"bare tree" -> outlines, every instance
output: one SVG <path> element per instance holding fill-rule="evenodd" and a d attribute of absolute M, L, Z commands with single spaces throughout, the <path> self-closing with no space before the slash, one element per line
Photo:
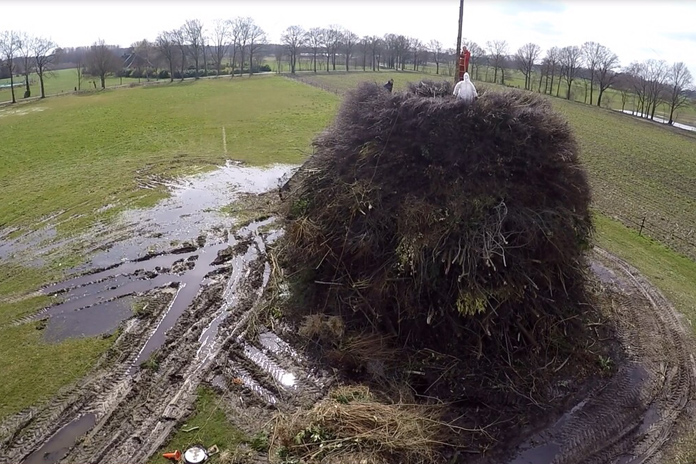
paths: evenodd
<path fill-rule="evenodd" d="M 624 70 L 628 82 L 632 88 L 636 96 L 637 101 L 633 108 L 634 114 L 637 110 L 642 118 L 647 111 L 645 108 L 648 82 L 645 77 L 644 63 L 633 62 Z"/>
<path fill-rule="evenodd" d="M 376 71 L 380 70 L 380 61 L 381 57 L 380 55 L 383 42 L 379 37 L 375 36 L 370 36 L 370 48 L 372 67 L 372 71 Z"/>
<path fill-rule="evenodd" d="M 253 21 L 250 17 L 238 17 L 233 20 L 232 33 L 232 46 L 233 50 L 232 63 L 232 76 L 234 76 L 234 71 L 236 64 L 237 53 L 239 52 L 240 58 L 240 75 L 243 74 L 246 50 L 249 38 L 250 28 Z"/>
<path fill-rule="evenodd" d="M 539 45 L 532 43 L 527 43 L 518 49 L 515 56 L 517 63 L 518 69 L 522 72 L 525 77 L 525 90 L 531 90 L 531 78 L 535 63 L 541 53 L 541 49 Z"/>
<path fill-rule="evenodd" d="M 118 71 L 122 65 L 121 59 L 114 53 L 114 51 L 105 44 L 104 40 L 100 39 L 91 46 L 87 56 L 87 61 L 91 74 L 100 77 L 101 88 L 105 90 L 105 79 L 108 74 Z"/>
<path fill-rule="evenodd" d="M 602 49 L 601 45 L 592 41 L 587 41 L 581 47 L 582 61 L 589 72 L 590 78 L 590 91 L 589 95 L 590 99 L 590 105 L 593 105 L 593 92 L 597 66 L 598 66 Z"/>
<path fill-rule="evenodd" d="M 300 26 L 294 25 L 296 26 L 290 26 L 285 30 L 281 36 L 281 42 L 286 46 L 289 53 L 291 73 L 295 75 L 298 54 L 300 49 L 305 43 L 305 39 L 306 31 Z"/>
<path fill-rule="evenodd" d="M 59 58 L 59 51 L 56 44 L 52 40 L 40 37 L 37 37 L 32 43 L 32 49 L 33 65 L 39 79 L 40 85 L 41 98 L 45 98 L 44 80 L 46 76 L 51 70 L 52 66 L 56 64 Z"/>
<path fill-rule="evenodd" d="M 667 77 L 670 88 L 668 103 L 670 107 L 670 112 L 668 124 L 672 125 L 674 122 L 674 114 L 675 110 L 685 105 L 688 101 L 687 91 L 692 82 L 692 76 L 686 65 L 682 61 L 674 64 L 669 68 Z"/>
<path fill-rule="evenodd" d="M 349 71 L 349 61 L 353 54 L 354 48 L 360 38 L 354 33 L 348 30 L 346 30 L 341 33 L 341 37 L 340 42 L 342 46 L 345 58 L 346 71 Z"/>
<path fill-rule="evenodd" d="M 20 34 L 15 31 L 4 31 L 0 37 L 0 55 L 4 61 L 9 73 L 12 103 L 16 103 L 16 98 L 14 88 L 14 82 L 13 77 L 15 69 L 14 65 L 14 61 L 19 51 L 20 43 Z"/>
<path fill-rule="evenodd" d="M 546 55 L 544 59 L 547 67 L 547 71 L 544 92 L 551 94 L 553 91 L 553 86 L 556 69 L 559 62 L 560 51 L 557 47 L 553 47 L 548 50 Z M 550 82 L 549 79 L 549 74 L 550 76 Z M 560 82 L 560 76 L 559 79 Z"/>
<path fill-rule="evenodd" d="M 602 96 L 607 89 L 612 86 L 618 74 L 616 71 L 619 65 L 619 60 L 617 55 L 613 53 L 610 49 L 604 46 L 600 46 L 596 68 L 596 77 L 599 88 L 599 92 L 597 102 L 597 106 L 601 106 Z"/>
<path fill-rule="evenodd" d="M 200 20 L 195 19 L 193 20 L 187 20 L 183 26 L 182 29 L 189 47 L 188 46 L 189 53 L 194 60 L 195 72 L 195 78 L 199 79 L 199 65 L 203 47 L 204 47 L 203 38 L 203 26 Z"/>
<path fill-rule="evenodd" d="M 508 53 L 508 43 L 504 40 L 496 40 L 487 42 L 488 52 L 491 58 L 491 62 L 494 68 L 494 78 L 493 82 L 496 83 L 497 82 L 498 70 L 502 70 L 504 63 L 505 58 Z M 504 71 L 503 73 L 502 83 L 504 86 Z"/>
<path fill-rule="evenodd" d="M 249 44 L 248 46 L 249 50 L 249 75 L 251 76 L 253 73 L 253 59 L 254 55 L 259 49 L 262 45 L 266 43 L 266 37 L 265 33 L 261 27 L 256 24 L 252 22 L 249 28 L 249 36 L 248 34 Z"/>
<path fill-rule="evenodd" d="M 86 58 L 86 51 L 82 50 L 76 52 L 75 61 L 75 67 L 77 78 L 77 85 L 76 90 L 79 91 L 81 90 L 81 84 L 84 73 L 84 70 Z"/>
<path fill-rule="evenodd" d="M 360 39 L 359 43 L 360 51 L 362 58 L 362 67 L 363 71 L 367 71 L 367 63 L 369 54 L 370 46 L 370 36 L 365 36 Z"/>
<path fill-rule="evenodd" d="M 649 118 L 654 120 L 654 116 L 657 106 L 663 97 L 664 85 L 666 82 L 668 75 L 668 66 L 664 60 L 649 59 L 645 63 L 643 69 L 645 73 L 644 77 L 647 82 L 647 88 L 646 97 L 647 109 L 646 113 L 649 113 Z"/>
<path fill-rule="evenodd" d="M 437 40 L 431 40 L 428 45 L 428 49 L 432 54 L 433 59 L 436 65 L 436 74 L 439 74 L 439 68 L 441 57 L 443 51 L 443 47 L 442 43 Z"/>
<path fill-rule="evenodd" d="M 562 66 L 562 73 L 567 85 L 567 93 L 566 98 L 570 101 L 572 84 L 577 75 L 577 71 L 580 64 L 581 56 L 581 51 L 579 47 L 575 46 L 568 46 L 560 49 L 560 62 Z"/>
<path fill-rule="evenodd" d="M 409 50 L 412 54 L 413 71 L 417 70 L 419 54 L 423 46 L 420 40 L 416 38 L 410 37 L 408 40 L 408 46 Z"/>
<path fill-rule="evenodd" d="M 170 78 L 170 82 L 173 82 L 174 76 L 176 45 L 176 40 L 174 36 L 175 35 L 173 31 L 164 31 L 158 35 L 155 41 L 155 47 L 160 56 L 162 57 L 168 66 Z"/>
<path fill-rule="evenodd" d="M 153 45 L 146 38 L 133 44 L 132 49 L 133 60 L 132 61 L 138 72 L 139 79 L 143 73 L 143 69 L 148 82 L 150 77 L 150 70 L 154 68 L 153 62 Z"/>
<path fill-rule="evenodd" d="M 336 70 L 336 57 L 341 41 L 341 27 L 334 25 L 332 25 L 324 30 L 323 39 L 324 37 L 324 44 L 327 55 L 327 73 L 329 70 L 329 63 L 331 64 L 332 70 Z"/>
<path fill-rule="evenodd" d="M 185 77 L 186 61 L 187 41 L 185 31 L 182 27 L 172 31 L 172 37 L 177 48 L 179 52 L 180 58 L 180 79 L 183 81 Z"/>
<path fill-rule="evenodd" d="M 321 47 L 323 43 L 323 29 L 315 27 L 308 30 L 305 34 L 305 40 L 308 45 L 312 51 L 312 57 L 313 69 L 316 74 L 317 71 L 317 60 L 318 52 Z"/>
<path fill-rule="evenodd" d="M 20 66 L 25 82 L 24 98 L 29 98 L 31 95 L 29 75 L 32 71 L 32 66 L 33 62 L 32 60 L 33 38 L 22 31 L 19 35 L 19 40 L 18 55 L 20 59 Z"/>
<path fill-rule="evenodd" d="M 232 23 L 228 20 L 221 20 L 219 19 L 215 21 L 212 38 L 213 46 L 213 59 L 218 77 L 221 73 L 222 63 L 226 55 L 230 45 Z"/>

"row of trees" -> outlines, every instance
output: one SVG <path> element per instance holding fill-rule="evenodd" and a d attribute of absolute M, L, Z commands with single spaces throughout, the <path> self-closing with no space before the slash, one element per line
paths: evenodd
<path fill-rule="evenodd" d="M 31 93 L 29 75 L 34 72 L 39 76 L 41 97 L 45 98 L 44 78 L 58 58 L 59 50 L 54 42 L 49 39 L 41 37 L 34 37 L 22 32 L 12 31 L 1 31 L 0 36 L 0 61 L 6 67 L 10 83 L 12 102 L 16 102 L 14 78 L 14 74 L 21 74 L 24 78 L 24 98 L 30 97 Z"/>
<path fill-rule="evenodd" d="M 214 74 L 254 72 L 259 69 L 263 58 L 274 54 L 280 70 L 283 60 L 288 61 L 290 73 L 295 73 L 302 59 L 309 63 L 309 70 L 336 71 L 337 65 L 348 70 L 350 65 L 375 71 L 382 68 L 422 70 L 432 63 L 438 75 L 445 66 L 445 73 L 452 75 L 456 68 L 458 53 L 453 48 L 445 49 L 440 41 L 432 40 L 427 44 L 416 38 L 393 34 L 360 37 L 339 25 L 306 29 L 298 25 L 289 26 L 282 34 L 280 44 L 268 45 L 265 32 L 250 17 L 238 17 L 230 20 L 217 20 L 209 30 L 198 20 L 188 20 L 179 28 L 159 33 L 154 42 L 142 40 L 125 49 L 107 45 L 100 40 L 87 49 L 60 50 L 50 40 L 30 37 L 23 33 L 7 32 L 0 34 L 0 53 L 11 78 L 19 70 L 25 78 L 25 95 L 29 95 L 29 74 L 34 71 L 40 76 L 42 97 L 44 73 L 62 56 L 76 68 L 80 90 L 83 72 L 98 77 L 103 88 L 108 74 L 149 78 L 153 76 L 171 79 Z M 659 59 L 630 64 L 621 70 L 618 56 L 605 46 L 595 42 L 587 42 L 580 46 L 551 47 L 543 57 L 540 45 L 527 43 L 511 54 L 506 40 L 493 40 L 481 47 L 476 42 L 464 41 L 471 54 L 470 72 L 476 80 L 486 80 L 506 85 L 510 70 L 516 69 L 524 76 L 524 89 L 561 96 L 561 88 L 566 99 L 571 98 L 574 85 L 585 85 L 585 102 L 601 106 L 606 90 L 613 87 L 620 91 L 624 107 L 630 93 L 634 95 L 640 115 L 647 118 L 654 118 L 657 105 L 666 102 L 670 108 L 669 122 L 672 123 L 675 110 L 687 102 L 687 92 L 692 82 L 692 76 L 683 62 L 670 65 Z"/>
<path fill-rule="evenodd" d="M 517 69 L 524 76 L 524 89 L 560 96 L 562 85 L 565 98 L 570 99 L 574 83 L 580 79 L 585 87 L 585 103 L 601 105 L 606 90 L 613 87 L 620 92 L 624 109 L 630 94 L 636 95 L 639 116 L 654 119 L 657 106 L 662 103 L 668 104 L 669 112 L 668 124 L 674 123 L 674 111 L 688 102 L 688 93 L 693 81 L 691 73 L 682 61 L 669 65 L 663 60 L 648 59 L 642 62 L 634 62 L 621 69 L 618 56 L 604 45 L 590 41 L 578 46 L 554 47 L 548 49 L 542 58 L 541 47 L 533 43 L 524 44 L 514 54 L 510 54 L 507 41 L 488 41 L 485 49 L 474 43 L 469 43 L 468 47 L 472 54 L 472 73 L 480 80 L 480 66 L 484 65 L 486 81 L 492 68 L 492 81 L 505 85 L 506 69 Z M 597 97 L 595 102 L 595 89 Z"/>

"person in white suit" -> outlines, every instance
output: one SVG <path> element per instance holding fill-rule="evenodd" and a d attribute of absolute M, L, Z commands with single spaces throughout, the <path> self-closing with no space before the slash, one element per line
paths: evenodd
<path fill-rule="evenodd" d="M 465 72 L 463 76 L 463 79 L 456 84 L 453 91 L 453 94 L 456 98 L 461 99 L 468 103 L 472 102 L 478 97 L 477 92 L 475 87 L 471 81 L 469 75 Z"/>

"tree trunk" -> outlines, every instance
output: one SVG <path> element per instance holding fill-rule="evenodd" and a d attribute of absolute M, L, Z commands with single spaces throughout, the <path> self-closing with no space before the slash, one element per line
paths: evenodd
<path fill-rule="evenodd" d="M 558 80 L 557 84 L 557 88 L 556 97 L 559 97 L 560 93 L 561 78 L 560 74 Z"/>
<path fill-rule="evenodd" d="M 349 70 L 349 61 L 350 57 L 347 53 L 346 55 L 346 59 L 345 63 L 346 71 L 347 73 Z"/>
<path fill-rule="evenodd" d="M 313 56 L 313 65 L 314 73 L 317 73 L 317 55 L 316 51 L 314 51 Z"/>
<path fill-rule="evenodd" d="M 551 80 L 549 90 L 548 94 L 549 93 L 550 95 L 553 91 L 553 85 L 555 73 L 555 65 L 551 70 Z"/>
<path fill-rule="evenodd" d="M 11 66 L 9 66 L 10 82 L 11 89 L 12 103 L 16 103 L 16 100 L 14 88 L 13 71 Z"/>
<path fill-rule="evenodd" d="M 326 69 L 327 73 L 330 72 L 330 60 L 331 56 L 330 53 L 327 53 L 327 60 Z"/>
<path fill-rule="evenodd" d="M 572 84 L 572 80 L 568 80 L 567 96 L 567 100 L 570 100 L 571 90 Z"/>
<path fill-rule="evenodd" d="M 604 92 L 602 88 L 600 87 L 598 95 L 597 104 L 598 107 L 601 107 L 601 103 L 603 92 Z M 623 107 L 622 110 L 623 112 Z M 592 100 L 592 97 L 591 98 Z"/>
<path fill-rule="evenodd" d="M 498 69 L 497 65 L 495 66 L 494 67 L 494 79 L 493 83 L 497 83 L 497 79 Z"/>
<path fill-rule="evenodd" d="M 100 77 L 101 82 L 101 86 L 104 91 L 105 87 L 105 74 L 101 74 Z"/>
<path fill-rule="evenodd" d="M 436 74 L 439 74 L 439 63 L 440 62 L 436 61 Z"/>
<path fill-rule="evenodd" d="M 43 77 L 43 70 L 39 70 L 38 74 L 40 82 L 40 86 L 41 98 L 45 98 L 44 80 Z"/>
<path fill-rule="evenodd" d="M 592 105 L 593 99 L 593 85 L 594 79 L 593 81 L 594 75 L 594 71 L 591 72 L 590 91 L 590 105 Z"/>
<path fill-rule="evenodd" d="M 31 94 L 30 90 L 29 77 L 29 73 L 27 72 L 25 72 L 25 94 L 24 92 L 25 98 L 30 97 Z"/>
<path fill-rule="evenodd" d="M 669 116 L 668 125 L 673 125 L 674 121 L 673 119 L 675 108 L 675 102 L 673 101 L 670 107 L 670 112 Z"/>

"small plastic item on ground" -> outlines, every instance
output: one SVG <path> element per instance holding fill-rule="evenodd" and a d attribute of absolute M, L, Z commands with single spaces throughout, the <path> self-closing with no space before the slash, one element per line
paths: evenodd
<path fill-rule="evenodd" d="M 200 464 L 206 461 L 209 457 L 207 449 L 201 445 L 194 445 L 186 450 L 184 453 L 184 464 Z"/>
<path fill-rule="evenodd" d="M 173 452 L 163 453 L 163 457 L 167 459 L 172 460 L 177 462 L 180 461 L 181 457 L 181 453 L 178 449 Z"/>

